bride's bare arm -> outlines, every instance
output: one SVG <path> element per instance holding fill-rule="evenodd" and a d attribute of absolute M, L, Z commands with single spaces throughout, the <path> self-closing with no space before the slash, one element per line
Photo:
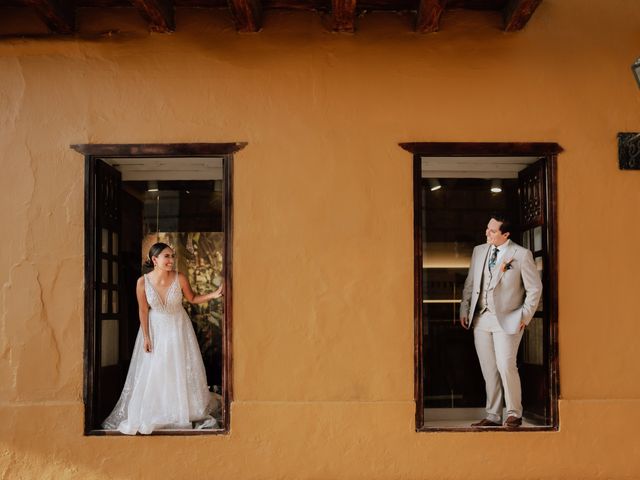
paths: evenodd
<path fill-rule="evenodd" d="M 139 318 L 143 334 L 144 342 L 144 352 L 152 352 L 152 344 L 149 332 L 149 306 L 146 298 L 144 277 L 140 277 L 137 282 L 136 289 L 136 293 L 139 309 Z"/>
<path fill-rule="evenodd" d="M 218 298 L 222 296 L 222 284 L 218 289 L 213 292 L 203 295 L 196 295 L 193 291 L 186 276 L 179 272 L 179 279 L 181 288 L 184 296 L 188 302 L 194 304 L 198 304 L 205 303 L 213 299 Z"/>

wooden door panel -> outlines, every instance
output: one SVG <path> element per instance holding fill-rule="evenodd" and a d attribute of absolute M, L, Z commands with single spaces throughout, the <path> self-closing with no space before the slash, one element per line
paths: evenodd
<path fill-rule="evenodd" d="M 94 283 L 96 304 L 95 315 L 94 343 L 95 347 L 94 356 L 95 379 L 94 398 L 95 412 L 94 425 L 98 427 L 114 406 L 120 394 L 122 373 L 120 339 L 122 328 L 121 298 L 119 294 L 120 276 L 120 247 L 121 227 L 120 223 L 121 211 L 120 195 L 121 187 L 121 173 L 101 160 L 96 160 L 95 171 L 95 181 L 96 191 L 94 216 L 95 220 L 96 259 Z"/>
<path fill-rule="evenodd" d="M 546 160 L 542 159 L 530 166 L 519 173 L 521 244 L 531 250 L 543 283 L 543 296 L 534 317 L 524 333 L 519 354 L 519 368 L 521 377 L 524 414 L 528 419 L 547 425 L 551 422 L 551 403 L 549 365 L 549 342 L 550 320 L 547 304 L 549 283 L 548 278 L 548 222 L 546 216 L 546 205 L 548 193 L 546 189 Z"/>

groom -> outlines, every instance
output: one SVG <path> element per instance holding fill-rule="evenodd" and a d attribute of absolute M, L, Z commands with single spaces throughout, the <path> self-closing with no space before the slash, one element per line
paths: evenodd
<path fill-rule="evenodd" d="M 495 427 L 501 425 L 503 402 L 503 396 L 506 403 L 507 415 L 504 425 L 509 428 L 519 427 L 522 423 L 521 384 L 516 363 L 518 348 L 525 328 L 532 319 L 542 293 L 542 284 L 531 252 L 510 240 L 512 225 L 506 218 L 496 215 L 489 220 L 486 231 L 487 243 L 474 247 L 468 275 L 465 282 L 460 310 L 460 320 L 463 327 L 468 329 L 473 324 L 474 341 L 486 387 L 486 417 L 471 427 Z"/>

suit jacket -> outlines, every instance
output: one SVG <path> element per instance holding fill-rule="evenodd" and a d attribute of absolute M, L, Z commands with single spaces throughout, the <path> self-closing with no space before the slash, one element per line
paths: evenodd
<path fill-rule="evenodd" d="M 518 332 L 521 320 L 528 326 L 536 310 L 542 293 L 542 283 L 533 258 L 531 251 L 511 241 L 506 251 L 502 257 L 502 264 L 497 265 L 490 286 L 494 286 L 493 297 L 496 317 L 503 330 L 507 333 L 513 334 Z M 470 268 L 465 282 L 460 310 L 460 317 L 466 316 L 471 325 L 482 286 L 482 276 L 491 245 L 487 243 L 475 247 L 473 251 Z M 510 269 L 504 266 L 510 263 Z"/>

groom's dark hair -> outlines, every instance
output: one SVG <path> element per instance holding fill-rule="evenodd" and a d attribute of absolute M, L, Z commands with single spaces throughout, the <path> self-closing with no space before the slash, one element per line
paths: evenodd
<path fill-rule="evenodd" d="M 495 219 L 496 221 L 501 222 L 500 230 L 502 234 L 509 233 L 512 237 L 515 229 L 515 225 L 509 217 L 504 214 L 496 213 L 491 215 L 491 218 Z"/>

